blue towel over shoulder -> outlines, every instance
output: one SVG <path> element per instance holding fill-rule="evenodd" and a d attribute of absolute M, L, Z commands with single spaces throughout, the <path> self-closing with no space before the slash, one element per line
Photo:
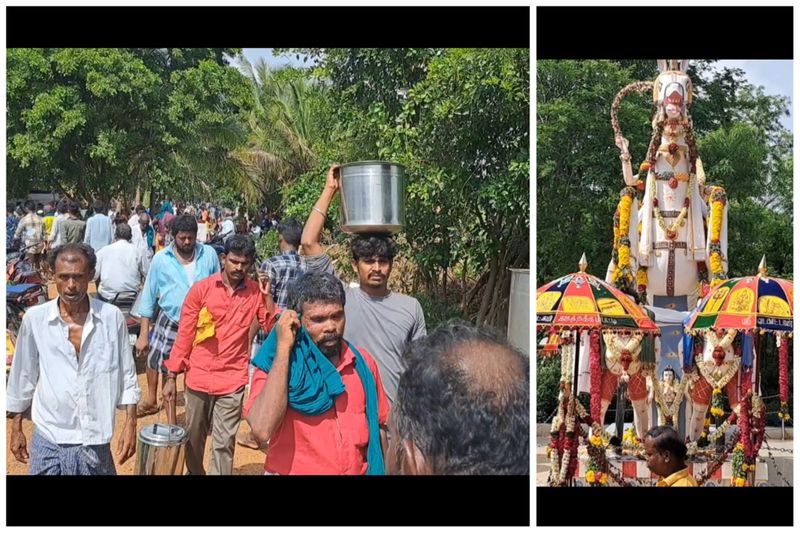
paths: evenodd
<path fill-rule="evenodd" d="M 305 328 L 301 327 L 298 332 L 294 347 L 290 355 L 288 393 L 288 402 L 290 407 L 306 415 L 319 415 L 333 407 L 334 398 L 345 390 L 341 377 L 335 367 L 319 349 L 313 341 Z M 277 349 L 277 328 L 273 328 L 257 354 L 252 361 L 253 365 L 266 372 L 270 372 Z"/>

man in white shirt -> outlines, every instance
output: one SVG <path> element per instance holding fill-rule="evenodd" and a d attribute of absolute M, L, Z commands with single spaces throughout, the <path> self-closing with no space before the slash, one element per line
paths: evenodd
<path fill-rule="evenodd" d="M 29 309 L 22 320 L 7 386 L 7 411 L 14 414 L 11 425 L 10 450 L 18 462 L 29 463 L 29 475 L 112 475 L 116 473 L 111 448 L 116 409 L 124 409 L 127 415 L 115 450 L 120 466 L 135 454 L 137 434 L 136 407 L 140 394 L 124 316 L 116 307 L 89 297 L 87 291 L 89 282 L 94 276 L 96 258 L 92 248 L 83 244 L 67 244 L 55 251 L 49 259 L 59 294 L 58 298 Z M 22 428 L 22 415 L 32 405 L 33 428 L 30 452 Z"/>
<path fill-rule="evenodd" d="M 223 216 L 224 218 L 220 226 L 219 236 L 223 239 L 223 243 L 229 238 L 235 234 L 235 225 L 232 218 L 233 214 L 230 209 L 224 209 L 223 212 Z"/>
<path fill-rule="evenodd" d="M 106 206 L 102 201 L 98 200 L 93 203 L 93 210 L 95 214 L 86 220 L 86 226 L 84 239 L 84 243 L 90 245 L 96 252 L 108 245 L 112 242 L 112 220 L 105 214 Z"/>
<path fill-rule="evenodd" d="M 61 244 L 59 237 L 59 227 L 61 222 L 69 216 L 67 214 L 68 202 L 63 199 L 57 203 L 56 208 L 57 213 L 52 226 L 51 231 L 48 237 L 49 249 L 53 249 Z"/>
<path fill-rule="evenodd" d="M 131 228 L 136 227 L 139 223 L 139 218 L 141 214 L 145 212 L 144 207 L 140 204 L 135 207 L 134 214 L 129 218 L 128 223 Z"/>
<path fill-rule="evenodd" d="M 99 280 L 98 291 L 100 297 L 107 301 L 113 301 L 118 294 L 125 292 L 138 292 L 147 274 L 149 260 L 143 250 L 131 243 L 132 233 L 131 227 L 125 223 L 119 223 L 115 231 L 115 242 L 97 252 L 97 263 L 95 279 Z"/>

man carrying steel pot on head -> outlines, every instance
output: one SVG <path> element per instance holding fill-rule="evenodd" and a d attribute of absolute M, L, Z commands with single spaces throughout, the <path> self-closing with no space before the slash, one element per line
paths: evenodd
<path fill-rule="evenodd" d="M 426 326 L 422 308 L 417 299 L 389 290 L 388 283 L 396 250 L 394 239 L 387 234 L 361 234 L 354 237 L 350 244 L 352 267 L 358 277 L 359 286 L 346 288 L 347 295 L 345 309 L 347 320 L 344 336 L 350 341 L 369 350 L 377 363 L 387 396 L 391 402 L 395 401 L 398 382 L 403 369 L 402 354 L 407 343 L 426 335 Z M 301 243 L 308 272 L 333 272 L 331 258 L 324 251 L 320 243 L 320 237 L 331 201 L 340 187 L 338 166 L 331 166 L 320 198 L 312 209 L 303 231 Z"/>

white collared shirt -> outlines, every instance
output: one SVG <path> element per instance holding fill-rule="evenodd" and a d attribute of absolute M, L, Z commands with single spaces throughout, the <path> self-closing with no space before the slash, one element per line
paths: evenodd
<path fill-rule="evenodd" d="M 32 419 L 36 428 L 50 442 L 61 444 L 99 445 L 111 442 L 114 427 L 115 409 L 138 403 L 141 393 L 139 388 L 125 320 L 120 310 L 111 305 L 89 297 L 90 309 L 83 328 L 79 358 L 69 340 L 67 323 L 60 317 L 57 298 L 28 310 L 22 320 L 7 386 L 7 410 L 16 413 L 23 412 L 32 404 Z"/>
<path fill-rule="evenodd" d="M 112 244 L 104 247 L 96 253 L 97 261 L 95 271 L 95 279 L 99 279 L 98 293 L 106 300 L 111 301 L 118 294 L 122 292 L 134 292 L 138 293 L 147 273 L 149 262 L 145 252 L 127 240 L 119 239 Z"/>

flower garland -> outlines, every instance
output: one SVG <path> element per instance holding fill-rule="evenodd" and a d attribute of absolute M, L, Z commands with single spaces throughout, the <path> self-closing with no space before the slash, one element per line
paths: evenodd
<path fill-rule="evenodd" d="M 690 177 L 686 195 L 684 199 L 683 206 L 678 216 L 672 224 L 667 227 L 661 212 L 658 199 L 654 196 L 656 191 L 655 182 L 655 173 L 651 173 L 652 187 L 652 203 L 655 215 L 659 225 L 664 232 L 667 239 L 672 240 L 677 238 L 679 228 L 683 225 L 688 214 L 688 210 L 690 205 L 694 187 L 694 177 Z"/>
<path fill-rule="evenodd" d="M 741 487 L 745 486 L 746 482 L 747 473 L 749 469 L 749 465 L 745 463 L 744 452 L 744 448 L 741 442 L 739 442 L 735 445 L 731 459 L 732 473 L 731 486 L 736 487 Z"/>
<path fill-rule="evenodd" d="M 571 383 L 572 381 L 573 366 L 571 361 L 572 357 L 572 344 L 568 343 L 564 343 L 561 347 L 561 357 L 560 380 L 563 383 Z"/>
<path fill-rule="evenodd" d="M 620 199 L 617 211 L 619 215 L 619 224 L 617 228 L 615 223 L 614 231 L 616 254 L 616 264 L 612 276 L 612 281 L 617 288 L 626 292 L 632 292 L 634 281 L 632 271 L 630 256 L 630 240 L 629 236 L 631 215 L 633 199 L 636 194 L 636 190 L 632 187 L 624 187 L 620 193 Z"/>
<path fill-rule="evenodd" d="M 644 335 L 640 333 L 633 334 L 624 343 L 620 343 L 620 336 L 616 334 L 607 333 L 602 335 L 607 346 L 606 356 L 606 360 L 609 370 L 619 363 L 622 365 L 621 378 L 626 383 L 629 379 L 628 369 L 633 365 L 632 374 L 638 373 L 638 356 L 641 351 L 641 343 Z"/>
<path fill-rule="evenodd" d="M 588 439 L 587 446 L 587 452 L 589 456 L 589 460 L 587 464 L 587 470 L 585 476 L 587 482 L 593 486 L 603 486 L 608 484 L 609 475 L 608 472 L 608 463 L 605 454 L 605 445 L 602 437 L 598 435 L 593 435 Z"/>
<path fill-rule="evenodd" d="M 714 432 L 708 435 L 708 431 L 711 421 L 709 418 L 705 418 L 703 432 L 697 440 L 687 444 L 687 455 L 692 456 L 696 455 L 700 447 L 704 447 L 724 437 L 725 435 L 732 425 L 736 423 L 738 416 L 734 410 L 729 416 L 723 424 L 716 428 Z"/>
<path fill-rule="evenodd" d="M 637 271 L 636 277 L 637 289 L 638 294 L 639 293 L 641 302 L 647 302 L 647 292 L 648 276 L 647 267 L 639 265 Z"/>
<path fill-rule="evenodd" d="M 755 472 L 756 468 L 755 464 L 763 441 L 766 421 L 764 404 L 759 396 L 749 392 L 740 403 L 739 427 L 740 433 L 740 441 L 734 451 L 733 466 L 734 476 L 731 483 L 736 487 L 747 486 L 746 476 L 748 472 Z"/>
<path fill-rule="evenodd" d="M 721 390 L 735 374 L 739 368 L 741 357 L 735 357 L 733 361 L 726 362 L 725 370 L 721 370 L 717 367 L 715 362 L 711 361 L 706 362 L 698 359 L 696 362 L 702 376 L 713 388 Z"/>
<path fill-rule="evenodd" d="M 567 402 L 563 396 L 560 403 L 558 413 L 551 426 L 551 438 L 550 445 L 546 451 L 550 459 L 551 468 L 550 485 L 555 486 L 564 486 L 567 480 L 574 477 L 578 464 L 578 446 L 579 438 L 583 433 L 580 425 L 581 421 L 591 424 L 591 419 L 586 415 L 586 411 L 580 403 L 571 396 Z"/>
<path fill-rule="evenodd" d="M 591 393 L 590 408 L 592 420 L 600 422 L 601 410 L 602 412 L 601 403 L 602 371 L 601 363 L 600 334 L 598 330 L 593 330 L 590 334 L 590 387 Z"/>
<path fill-rule="evenodd" d="M 709 247 L 709 261 L 711 273 L 711 289 L 720 284 L 727 278 L 723 270 L 723 263 L 721 245 L 721 230 L 724 207 L 727 202 L 725 190 L 721 187 L 712 187 L 712 191 L 710 195 L 711 221 L 710 219 L 711 237 Z"/>
<path fill-rule="evenodd" d="M 782 421 L 787 422 L 791 420 L 788 407 L 788 356 L 789 352 L 788 348 L 788 337 L 778 334 L 776 340 L 778 345 L 779 361 L 779 384 L 780 406 L 778 416 Z"/>

